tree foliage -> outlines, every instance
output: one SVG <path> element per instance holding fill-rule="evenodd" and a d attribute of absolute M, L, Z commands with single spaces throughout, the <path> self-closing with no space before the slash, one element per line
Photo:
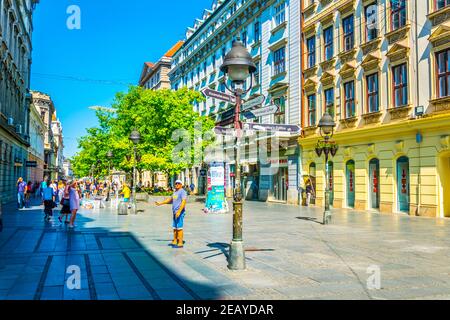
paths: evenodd
<path fill-rule="evenodd" d="M 141 157 L 140 161 L 136 161 L 136 165 L 139 170 L 161 171 L 171 174 L 179 173 L 183 168 L 191 166 L 194 154 L 194 145 L 195 129 L 201 125 L 201 134 L 212 129 L 215 121 L 207 117 L 201 116 L 193 110 L 193 103 L 205 101 L 203 95 L 197 91 L 182 89 L 177 91 L 167 90 L 148 90 L 140 87 L 132 86 L 127 93 L 121 92 L 117 94 L 112 107 L 115 112 L 97 111 L 99 125 L 94 128 L 87 129 L 87 134 L 79 139 L 79 151 L 72 160 L 74 172 L 78 177 L 89 176 L 93 164 L 96 168 L 96 176 L 105 176 L 108 171 L 108 161 L 107 154 L 109 150 L 113 152 L 111 166 L 119 170 L 130 172 L 135 160 L 133 156 L 127 160 L 127 156 L 133 155 L 133 143 L 128 139 L 134 128 L 138 130 L 141 136 L 141 141 L 136 147 Z M 173 138 L 184 136 L 188 143 L 188 148 L 184 148 L 180 155 L 185 161 L 174 161 L 174 153 L 178 153 L 178 147 L 181 140 Z M 206 140 L 201 147 L 206 147 Z"/>

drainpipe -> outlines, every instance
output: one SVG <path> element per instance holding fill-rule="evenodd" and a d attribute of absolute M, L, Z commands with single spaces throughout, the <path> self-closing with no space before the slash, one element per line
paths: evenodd
<path fill-rule="evenodd" d="M 416 72 L 416 107 L 420 105 L 419 99 L 420 95 L 419 88 L 419 60 L 418 29 L 418 8 L 417 1 L 414 1 L 415 27 L 415 38 Z M 420 216 L 421 194 L 421 148 L 420 148 L 422 140 L 422 135 L 420 131 L 416 134 L 416 141 L 418 144 L 419 161 L 418 182 L 417 199 L 417 203 L 416 216 Z"/>
<path fill-rule="evenodd" d="M 300 109 L 300 125 L 301 129 L 299 138 L 304 137 L 304 130 L 303 132 L 304 124 L 304 72 L 304 37 L 303 33 L 304 27 L 304 17 L 303 13 L 304 7 L 304 0 L 300 0 L 300 57 L 301 79 Z M 298 195 L 299 206 L 302 207 L 302 189 L 299 187 L 303 186 L 303 182 L 302 151 L 303 153 L 302 147 L 298 143 L 298 154 L 299 160 L 297 166 L 298 166 L 297 173 L 298 171 L 297 177 L 298 182 L 297 184 L 299 197 Z"/>

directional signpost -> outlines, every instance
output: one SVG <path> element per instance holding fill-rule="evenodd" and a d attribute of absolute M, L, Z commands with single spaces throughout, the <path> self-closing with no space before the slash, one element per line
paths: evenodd
<path fill-rule="evenodd" d="M 299 126 L 295 125 L 272 124 L 248 123 L 244 123 L 244 130 L 266 131 L 275 132 L 281 132 L 298 133 L 302 130 Z"/>
<path fill-rule="evenodd" d="M 264 94 L 253 99 L 248 101 L 241 106 L 241 111 L 244 111 L 249 109 L 258 105 L 261 105 L 265 100 L 265 98 Z"/>
<path fill-rule="evenodd" d="M 207 97 L 220 100 L 231 103 L 235 103 L 235 97 L 231 95 L 218 91 L 207 88 L 201 91 Z"/>
<path fill-rule="evenodd" d="M 273 114 L 278 110 L 278 106 L 274 105 L 272 105 L 270 106 L 245 112 L 242 114 L 246 119 L 250 119 L 260 117 L 269 115 Z"/>

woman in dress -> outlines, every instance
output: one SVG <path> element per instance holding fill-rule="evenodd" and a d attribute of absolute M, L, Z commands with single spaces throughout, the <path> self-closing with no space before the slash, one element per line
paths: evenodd
<path fill-rule="evenodd" d="M 71 215 L 70 223 L 69 224 L 69 228 L 75 228 L 74 223 L 76 218 L 77 212 L 79 209 L 80 202 L 80 198 L 78 190 L 78 185 L 77 181 L 71 182 L 69 194 Z"/>

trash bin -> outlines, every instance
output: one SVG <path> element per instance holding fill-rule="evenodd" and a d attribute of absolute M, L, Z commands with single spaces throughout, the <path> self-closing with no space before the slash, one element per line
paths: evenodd
<path fill-rule="evenodd" d="M 128 215 L 128 204 L 122 201 L 121 200 L 118 206 L 118 215 Z"/>

